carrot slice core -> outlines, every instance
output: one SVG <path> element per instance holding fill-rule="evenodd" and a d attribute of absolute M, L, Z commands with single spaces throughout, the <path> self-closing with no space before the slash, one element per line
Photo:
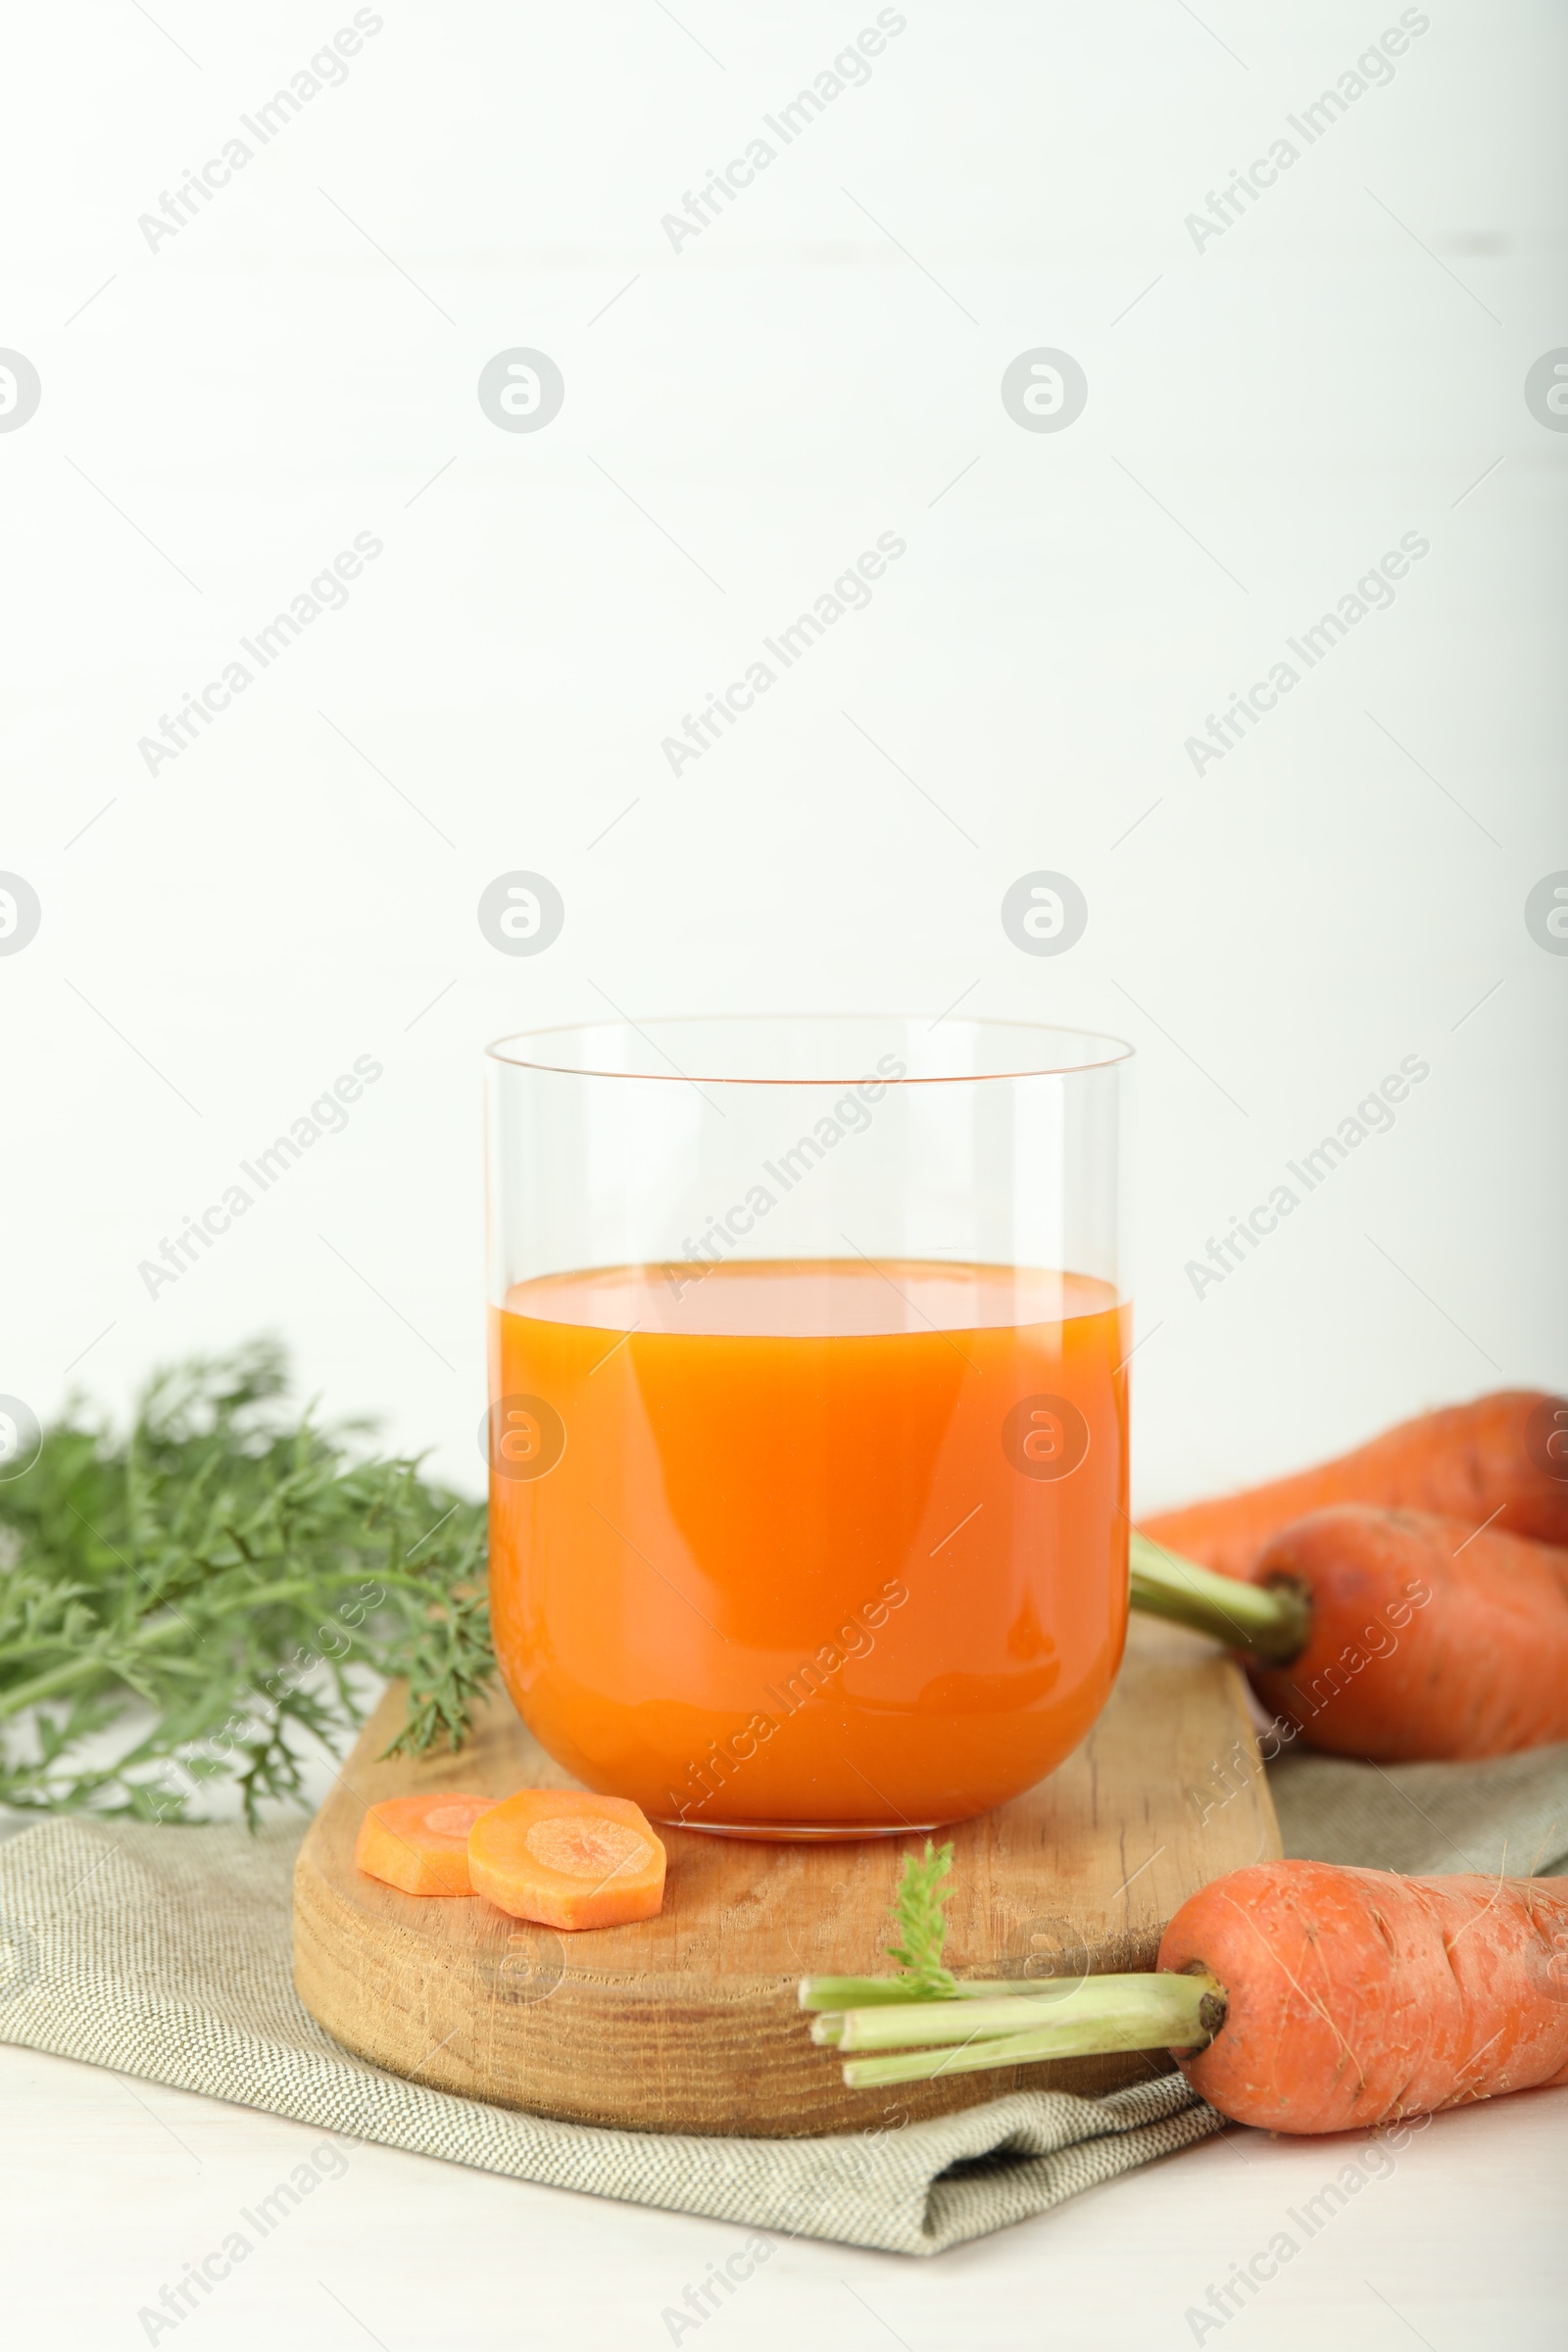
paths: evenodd
<path fill-rule="evenodd" d="M 438 1806 L 426 1814 L 425 1827 L 438 1835 L 457 1838 L 466 1843 L 473 1823 L 497 1800 L 476 1798 L 465 1798 Z"/>
<path fill-rule="evenodd" d="M 529 1853 L 551 1870 L 602 1882 L 644 1867 L 651 1856 L 651 1844 L 630 1828 L 617 1823 L 575 1823 L 558 1817 L 539 1822 L 526 1833 L 523 1842 Z"/>

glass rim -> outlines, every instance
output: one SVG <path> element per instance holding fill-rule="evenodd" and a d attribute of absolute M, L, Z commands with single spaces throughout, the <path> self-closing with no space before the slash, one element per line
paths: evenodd
<path fill-rule="evenodd" d="M 803 1029 L 885 1022 L 910 1026 L 925 1016 L 912 1013 L 837 1012 L 801 1014 L 748 1013 L 657 1016 L 641 1023 L 621 1014 L 613 1019 L 553 1024 L 543 1029 L 511 1033 L 492 1040 L 483 1047 L 485 1058 L 503 1066 L 567 1076 L 669 1084 L 813 1088 L 854 1086 L 864 1081 L 864 1071 L 803 1077 L 763 1076 L 680 1067 L 659 1043 L 657 1032 L 702 1028 L 715 1031 L 746 1026 Z M 1029 1061 L 1004 1069 L 905 1075 L 876 1081 L 889 1087 L 973 1085 L 1034 1077 L 1070 1077 L 1116 1066 L 1137 1056 L 1134 1045 L 1112 1035 L 1067 1024 L 970 1016 L 951 1024 L 954 1032 L 1012 1030 L 1042 1039 L 1073 1039 L 1107 1051 L 1079 1057 Z M 666 1072 L 592 1066 L 583 1060 L 546 1058 L 549 1042 L 616 1029 L 642 1035 L 671 1066 Z M 534 1054 L 508 1050 L 532 1045 L 541 1049 Z M 926 1033 L 946 1024 L 946 1016 L 939 1014 Z"/>

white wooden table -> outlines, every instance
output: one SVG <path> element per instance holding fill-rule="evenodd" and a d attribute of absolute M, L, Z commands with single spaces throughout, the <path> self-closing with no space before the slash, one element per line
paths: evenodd
<path fill-rule="evenodd" d="M 767 2235 L 769 2254 L 733 2297 L 695 2322 L 685 2293 L 747 2241 L 744 2230 L 519 2183 L 355 2141 L 313 2160 L 321 2135 L 278 2118 L 17 2049 L 0 2049 L 0 2216 L 8 2345 L 90 2352 L 152 2342 L 233 2352 L 352 2352 L 372 2343 L 387 2352 L 618 2352 L 700 2340 L 701 2352 L 945 2352 L 959 2344 L 979 2352 L 1151 2352 L 1200 2343 L 1284 2352 L 1469 2352 L 1484 2342 L 1518 2352 L 1559 2352 L 1568 2335 L 1561 2256 L 1568 2200 L 1568 2089 L 1538 2092 L 1438 2118 L 1394 2163 L 1306 2236 L 1298 2218 L 1363 2143 L 1354 2138 L 1303 2143 L 1238 2130 L 931 2263 Z M 1218 2321 L 1206 2297 L 1285 2230 L 1300 2247 L 1246 2307 Z M 175 2323 L 162 2296 L 241 2229 L 253 2250 Z M 243 2221 L 304 2161 L 320 2183 L 263 2237 Z"/>

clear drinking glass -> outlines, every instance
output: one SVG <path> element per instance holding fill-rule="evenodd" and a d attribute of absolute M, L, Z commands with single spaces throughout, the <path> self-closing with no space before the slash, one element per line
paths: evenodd
<path fill-rule="evenodd" d="M 1012 1024 L 816 1016 L 613 1023 L 509 1038 L 488 1049 L 491 1588 L 496 1645 L 510 1694 L 543 1746 L 589 1788 L 632 1797 L 657 1820 L 732 1835 L 816 1838 L 895 1835 L 975 1815 L 1028 1788 L 1077 1745 L 1102 1707 L 1120 1661 L 1127 1613 L 1128 1310 L 1118 1258 L 1118 1110 L 1127 1045 L 1088 1033 Z"/>

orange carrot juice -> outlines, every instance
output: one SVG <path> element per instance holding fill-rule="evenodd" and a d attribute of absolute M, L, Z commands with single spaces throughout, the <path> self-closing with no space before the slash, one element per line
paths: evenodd
<path fill-rule="evenodd" d="M 589 1788 L 632 1798 L 654 1819 L 755 1835 L 862 1835 L 968 1818 L 1021 1792 L 1067 1756 L 1102 1708 L 1121 1657 L 1127 1610 L 1127 1313 L 1108 1284 L 1086 1276 L 981 1264 L 858 1260 L 615 1267 L 519 1282 L 491 1316 L 491 1588 L 496 1645 L 511 1696 L 543 1745 Z"/>

